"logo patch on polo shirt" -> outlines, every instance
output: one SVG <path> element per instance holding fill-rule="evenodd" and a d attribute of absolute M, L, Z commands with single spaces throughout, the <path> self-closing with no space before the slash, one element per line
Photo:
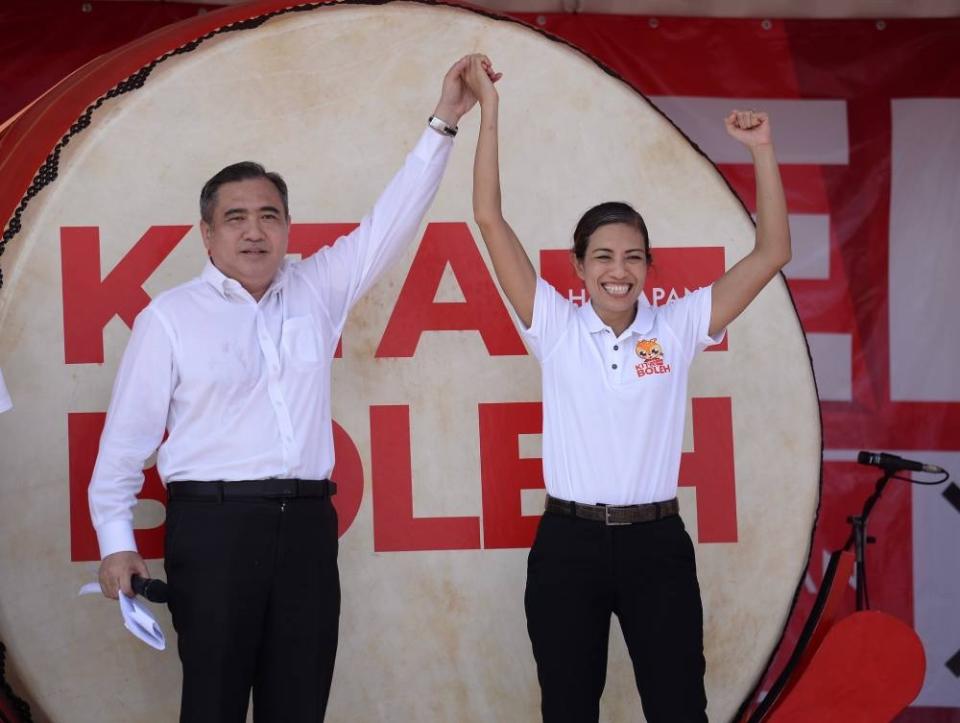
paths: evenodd
<path fill-rule="evenodd" d="M 657 338 L 650 339 L 640 339 L 637 343 L 635 349 L 637 355 L 640 359 L 639 363 L 634 366 L 638 377 L 642 377 L 655 374 L 665 374 L 671 371 L 670 365 L 665 363 L 663 355 L 663 350 Z"/>

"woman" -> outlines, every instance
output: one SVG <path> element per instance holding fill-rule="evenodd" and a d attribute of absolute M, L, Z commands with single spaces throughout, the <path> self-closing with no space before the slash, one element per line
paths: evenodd
<path fill-rule="evenodd" d="M 525 602 L 527 621 L 542 692 L 542 714 L 545 721 L 597 721 L 604 682 L 611 613 L 617 613 L 631 658 L 647 721 L 706 721 L 702 611 L 692 543 L 678 514 L 676 491 L 682 444 L 688 370 L 695 353 L 721 339 L 726 328 L 791 258 L 785 200 L 766 114 L 735 110 L 724 120 L 729 134 L 750 149 L 757 181 L 757 227 L 755 248 L 713 284 L 657 309 L 638 304 L 651 258 L 647 230 L 641 216 L 625 203 L 606 203 L 590 209 L 577 224 L 571 260 L 591 299 L 579 309 L 538 277 L 522 245 L 502 215 L 498 160 L 498 99 L 486 57 L 474 56 L 465 79 L 479 99 L 482 114 L 474 171 L 474 213 L 501 286 L 517 314 L 543 372 L 543 462 L 548 501 L 529 558 Z"/>

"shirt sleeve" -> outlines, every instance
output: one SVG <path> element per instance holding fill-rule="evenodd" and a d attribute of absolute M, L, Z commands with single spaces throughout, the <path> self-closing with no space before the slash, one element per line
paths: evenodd
<path fill-rule="evenodd" d="M 436 194 L 450 155 L 452 139 L 427 128 L 403 165 L 357 228 L 328 247 L 323 248 L 304 262 L 304 271 L 316 284 L 316 290 L 323 300 L 334 326 L 340 330 L 351 307 L 399 256 L 412 240 Z"/>
<path fill-rule="evenodd" d="M 573 303 L 559 294 L 556 289 L 542 278 L 538 276 L 535 294 L 532 322 L 530 328 L 524 328 L 522 322 L 517 322 L 521 332 L 527 340 L 536 358 L 542 362 L 548 358 L 566 332 L 576 313 L 576 308 Z"/>
<path fill-rule="evenodd" d="M 12 401 L 5 385 L 2 370 L 0 370 L 0 413 L 2 413 L 11 410 L 13 407 Z"/>
<path fill-rule="evenodd" d="M 720 343 L 723 339 L 727 330 L 723 329 L 713 336 L 708 333 L 712 309 L 712 286 L 698 289 L 660 308 L 657 313 L 663 316 L 667 324 L 680 340 L 684 352 L 688 359 L 705 348 Z"/>
<path fill-rule="evenodd" d="M 132 510 L 143 484 L 143 465 L 161 444 L 166 426 L 174 381 L 174 358 L 172 338 L 169 329 L 155 309 L 149 307 L 136 318 L 132 334 L 120 363 L 101 439 L 97 460 L 88 492 L 91 517 L 98 539 L 101 557 L 120 551 L 136 551 L 132 522 Z"/>

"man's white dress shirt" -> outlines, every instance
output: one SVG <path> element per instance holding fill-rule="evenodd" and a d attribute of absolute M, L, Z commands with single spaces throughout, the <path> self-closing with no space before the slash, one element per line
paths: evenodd
<path fill-rule="evenodd" d="M 90 509 L 102 556 L 135 548 L 131 510 L 143 482 L 142 465 L 158 447 L 157 468 L 163 483 L 178 480 L 244 480 L 270 478 L 328 479 L 334 465 L 330 385 L 332 359 L 350 308 L 410 243 L 437 191 L 453 142 L 448 138 L 428 129 L 358 228 L 304 261 L 284 262 L 271 286 L 258 303 L 234 280 L 227 278 L 209 261 L 199 277 L 157 296 L 137 318 L 119 368 L 89 492 Z"/>
<path fill-rule="evenodd" d="M 590 504 L 630 505 L 668 500 L 676 496 L 687 402 L 688 371 L 697 352 L 722 340 L 724 331 L 712 337 L 708 333 L 712 305 L 711 287 L 700 289 L 659 308 L 640 303 L 633 323 L 618 336 L 598 316 L 589 302 L 578 308 L 545 281 L 538 278 L 531 328 L 522 329 L 542 367 L 543 430 L 542 455 L 546 490 L 552 497 Z"/>

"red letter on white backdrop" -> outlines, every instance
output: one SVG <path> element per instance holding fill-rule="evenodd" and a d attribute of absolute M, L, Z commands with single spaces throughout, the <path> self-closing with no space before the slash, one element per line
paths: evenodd
<path fill-rule="evenodd" d="M 102 363 L 104 359 L 102 331 L 107 324 L 116 314 L 131 328 L 137 315 L 151 300 L 141 286 L 192 227 L 188 226 L 152 226 L 146 232 L 107 275 L 101 280 L 99 227 L 61 227 L 61 254 L 65 364 Z"/>
<path fill-rule="evenodd" d="M 332 422 L 334 444 L 335 466 L 332 472 L 332 479 L 337 485 L 337 492 L 332 499 L 338 515 L 338 537 L 342 537 L 356 518 L 361 504 L 364 484 L 362 463 L 359 452 L 351 437 L 337 422 Z"/>
<path fill-rule="evenodd" d="M 106 416 L 104 412 L 68 413 L 69 494 L 71 558 L 74 562 L 100 560 L 100 555 L 96 535 L 89 513 L 87 492 L 96 462 L 100 439 Z M 164 525 L 147 529 L 134 530 L 136 544 L 141 555 L 148 559 L 162 558 L 164 554 Z M 166 493 L 155 467 L 144 469 L 145 480 L 143 488 L 137 499 L 155 500 L 165 505 Z"/>
<path fill-rule="evenodd" d="M 426 331 L 475 330 L 479 332 L 490 355 L 525 355 L 526 350 L 495 287 L 468 227 L 461 223 L 433 223 L 428 226 L 410 269 L 376 353 L 376 358 L 413 356 L 422 333 Z M 445 268 L 449 264 L 466 301 L 462 302 L 434 302 Z"/>
<path fill-rule="evenodd" d="M 379 552 L 398 551 L 463 549 L 480 549 L 480 526 L 477 517 L 414 518 L 413 511 L 409 409 L 407 405 L 370 406 L 374 540 L 374 549 Z"/>
<path fill-rule="evenodd" d="M 533 542 L 540 516 L 524 516 L 521 512 L 521 490 L 526 489 L 542 489 L 544 485 L 541 458 L 520 458 L 518 436 L 522 434 L 540 434 L 542 429 L 542 405 L 538 402 L 516 402 L 512 403 L 488 403 L 479 405 L 480 452 L 483 512 L 484 548 L 517 548 L 530 547 Z"/>
<path fill-rule="evenodd" d="M 312 255 L 322 248 L 333 244 L 339 238 L 349 233 L 360 224 L 352 223 L 291 223 L 288 244 L 288 253 L 301 255 L 302 259 Z"/>
<path fill-rule="evenodd" d="M 694 451 L 682 454 L 679 475 L 679 485 L 696 487 L 698 543 L 736 542 L 738 538 L 737 523 L 733 436 L 730 398 L 693 398 L 692 403 L 692 423 L 694 442 Z"/>

